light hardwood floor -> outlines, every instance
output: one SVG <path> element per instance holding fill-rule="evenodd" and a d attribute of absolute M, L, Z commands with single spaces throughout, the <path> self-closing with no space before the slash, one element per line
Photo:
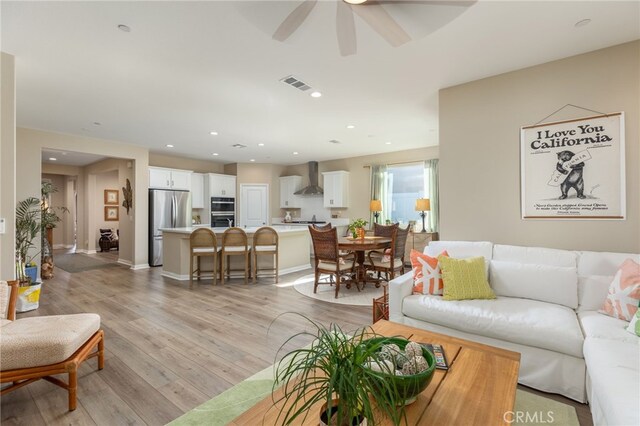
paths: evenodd
<path fill-rule="evenodd" d="M 269 277 L 247 286 L 239 279 L 233 279 L 227 284 L 213 287 L 209 280 L 189 291 L 187 282 L 180 282 L 162 277 L 158 267 L 134 272 L 123 266 L 71 274 L 56 268 L 56 277 L 44 283 L 39 310 L 18 316 L 65 314 L 84 312 L 100 313 L 105 334 L 106 361 L 104 370 L 96 371 L 96 360 L 87 361 L 80 369 L 78 385 L 78 409 L 72 413 L 67 411 L 67 393 L 47 382 L 39 381 L 2 397 L 0 419 L 3 425 L 17 424 L 30 425 L 54 424 L 81 425 L 164 424 L 273 363 L 278 348 L 291 334 L 309 328 L 300 317 L 287 314 L 274 321 L 278 315 L 288 312 L 300 312 L 312 320 L 325 323 L 334 322 L 349 330 L 371 324 L 371 308 L 332 304 L 303 297 L 290 286 L 293 281 L 311 270 L 282 277 L 277 287 Z M 592 424 L 588 407 L 555 395 L 556 400 L 576 406 L 582 426 Z M 309 342 L 311 338 L 301 337 L 290 342 L 285 349 L 299 347 Z M 98 259 L 113 263 L 117 252 L 93 254 Z"/>

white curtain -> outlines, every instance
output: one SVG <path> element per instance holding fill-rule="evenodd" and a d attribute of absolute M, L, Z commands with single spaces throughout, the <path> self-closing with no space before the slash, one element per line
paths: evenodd
<path fill-rule="evenodd" d="M 439 232 L 439 196 L 438 159 L 433 159 L 425 161 L 425 168 L 424 172 L 426 197 L 430 199 L 430 206 L 431 210 L 428 213 L 426 226 L 429 232 Z"/>
<path fill-rule="evenodd" d="M 380 212 L 378 219 L 378 224 L 385 224 L 386 220 L 390 218 L 391 196 L 388 186 L 387 165 L 371 165 L 371 200 L 381 200 L 382 204 L 382 212 Z M 371 212 L 370 219 L 370 223 L 373 224 L 375 220 L 373 212 Z"/>

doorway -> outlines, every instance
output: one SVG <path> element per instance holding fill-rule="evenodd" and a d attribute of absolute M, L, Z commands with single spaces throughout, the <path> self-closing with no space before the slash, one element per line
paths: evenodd
<path fill-rule="evenodd" d="M 258 227 L 267 225 L 269 222 L 269 184 L 240 184 L 240 217 L 239 226 L 244 227 Z"/>

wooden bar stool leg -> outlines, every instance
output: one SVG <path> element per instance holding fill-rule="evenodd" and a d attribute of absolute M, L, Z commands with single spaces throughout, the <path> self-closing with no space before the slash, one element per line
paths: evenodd
<path fill-rule="evenodd" d="M 257 257 L 258 255 L 257 250 L 254 249 L 253 256 L 253 271 L 254 269 L 253 278 L 253 283 L 255 284 L 257 279 L 258 271 L 258 262 Z"/>
<path fill-rule="evenodd" d="M 189 276 L 190 284 L 190 289 L 194 288 L 193 287 L 193 272 L 194 274 L 193 267 L 193 254 L 190 254 Z"/>
<path fill-rule="evenodd" d="M 217 285 L 217 272 L 218 268 L 217 261 L 217 252 L 214 252 L 213 257 L 213 284 L 214 286 Z"/>
<path fill-rule="evenodd" d="M 276 250 L 275 257 L 275 282 L 277 285 L 279 278 L 279 258 L 278 253 Z"/>
<path fill-rule="evenodd" d="M 249 261 L 250 259 L 250 253 L 248 252 L 246 252 L 244 256 L 245 258 L 244 278 L 244 283 L 247 284 L 248 284 L 248 279 L 250 263 Z"/>

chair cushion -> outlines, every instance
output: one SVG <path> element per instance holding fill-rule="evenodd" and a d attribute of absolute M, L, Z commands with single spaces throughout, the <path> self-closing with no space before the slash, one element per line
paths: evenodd
<path fill-rule="evenodd" d="M 245 251 L 245 247 L 243 246 L 224 246 L 223 248 L 225 252 L 242 252 L 251 250 L 251 246 L 248 246 Z"/>
<path fill-rule="evenodd" d="M 504 297 L 499 296 L 493 300 L 480 300 L 446 301 L 441 297 L 430 295 L 410 295 L 403 299 L 402 312 L 409 317 L 461 331 L 514 343 L 551 350 L 576 357 L 582 358 L 582 350 L 583 336 L 575 312 L 571 309 L 564 306 L 534 300 Z"/>
<path fill-rule="evenodd" d="M 320 261 L 318 264 L 318 269 L 335 271 L 336 269 L 336 262 Z M 339 263 L 339 270 L 342 271 L 349 270 L 353 268 L 353 262 L 346 262 L 344 263 Z"/>
<path fill-rule="evenodd" d="M 64 361 L 80 348 L 100 327 L 100 316 L 96 314 L 74 314 L 72 315 L 62 315 L 22 318 L 2 327 L 0 335 L 0 355 L 2 371 L 48 365 Z"/>
<path fill-rule="evenodd" d="M 275 251 L 277 250 L 277 246 L 275 245 L 257 245 L 253 247 L 255 251 L 259 252 L 262 251 Z"/>
<path fill-rule="evenodd" d="M 212 253 L 215 251 L 221 251 L 221 248 L 214 249 L 214 247 L 195 247 L 191 250 L 193 250 L 193 253 Z"/>
<path fill-rule="evenodd" d="M 391 266 L 390 259 L 386 261 L 385 262 L 384 257 L 372 257 L 372 259 L 373 263 L 369 262 L 368 258 L 365 262 L 366 265 L 372 265 L 376 267 L 383 268 L 390 268 Z M 394 261 L 394 268 L 401 268 L 403 263 L 401 258 L 395 258 Z"/>
<path fill-rule="evenodd" d="M 638 342 L 638 338 L 630 334 L 625 330 L 629 323 L 623 320 L 613 318 L 595 311 L 584 311 L 577 314 L 584 333 L 585 338 L 597 338 L 624 341 L 633 343 Z"/>
<path fill-rule="evenodd" d="M 13 321 L 7 319 L 1 318 L 0 319 L 0 327 L 2 327 L 13 322 Z"/>
<path fill-rule="evenodd" d="M 9 312 L 8 312 L 10 296 L 11 288 L 6 281 L 0 281 L 0 319 L 4 319 L 8 317 Z"/>

